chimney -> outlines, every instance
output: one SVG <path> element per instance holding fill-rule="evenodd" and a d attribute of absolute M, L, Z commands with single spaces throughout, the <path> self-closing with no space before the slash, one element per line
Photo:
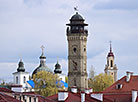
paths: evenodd
<path fill-rule="evenodd" d="M 101 101 L 103 101 L 103 94 L 101 93 L 95 93 L 91 94 L 91 97 L 97 99 Z"/>
<path fill-rule="evenodd" d="M 81 92 L 81 102 L 85 102 L 85 92 Z"/>
<path fill-rule="evenodd" d="M 91 88 L 89 88 L 89 92 L 92 93 L 93 91 L 93 89 Z"/>
<path fill-rule="evenodd" d="M 71 92 L 76 93 L 77 93 L 77 88 L 78 87 L 74 86 L 71 88 Z"/>
<path fill-rule="evenodd" d="M 129 82 L 131 77 L 132 74 L 133 76 L 133 72 L 131 72 L 127 71 L 126 74 L 126 82 Z"/>
<path fill-rule="evenodd" d="M 58 101 L 65 101 L 66 100 L 68 96 L 68 92 L 66 91 L 59 91 L 58 94 Z"/>
<path fill-rule="evenodd" d="M 89 94 L 90 92 L 90 90 L 86 88 L 85 91 L 86 94 Z"/>
<path fill-rule="evenodd" d="M 136 102 L 137 96 L 137 91 L 136 90 L 132 90 L 132 102 Z"/>

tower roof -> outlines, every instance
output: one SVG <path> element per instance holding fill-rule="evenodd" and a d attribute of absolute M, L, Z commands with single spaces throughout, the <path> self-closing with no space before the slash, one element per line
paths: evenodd
<path fill-rule="evenodd" d="M 17 72 L 25 72 L 24 64 L 21 58 L 18 64 Z"/>
<path fill-rule="evenodd" d="M 80 14 L 79 15 L 77 11 L 76 14 L 73 15 L 70 20 L 72 21 L 73 20 L 84 20 L 82 16 Z"/>
<path fill-rule="evenodd" d="M 112 51 L 112 45 L 110 40 L 110 52 L 108 53 L 108 57 L 114 57 L 114 55 Z"/>
<path fill-rule="evenodd" d="M 56 63 L 54 72 L 57 74 L 61 74 L 62 73 L 61 66 L 58 62 L 58 61 L 57 59 L 57 63 Z"/>

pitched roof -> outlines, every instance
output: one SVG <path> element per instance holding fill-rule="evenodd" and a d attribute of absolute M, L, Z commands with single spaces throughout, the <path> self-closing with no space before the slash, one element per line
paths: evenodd
<path fill-rule="evenodd" d="M 68 96 L 68 98 L 64 101 L 67 102 L 80 102 L 81 100 L 81 95 L 82 94 L 78 93 L 67 92 L 69 93 Z M 85 97 L 85 102 L 101 102 L 101 101 L 91 97 L 90 94 L 86 94 Z M 46 98 L 53 100 L 48 102 L 54 102 L 52 101 L 57 102 L 58 100 L 58 94 L 54 94 L 56 95 L 49 96 Z"/>
<path fill-rule="evenodd" d="M 13 93 L 13 91 L 7 88 L 0 88 L 0 92 L 2 92 Z"/>
<path fill-rule="evenodd" d="M 131 76 L 130 81 L 128 82 L 126 82 L 126 76 L 123 77 L 119 80 L 114 83 L 114 84 L 107 88 L 103 91 L 105 93 L 106 92 L 110 93 L 108 92 L 113 93 L 121 93 L 122 91 L 122 93 L 126 92 L 124 93 L 128 92 L 129 93 L 133 90 L 137 90 L 138 92 L 138 76 Z M 122 88 L 118 89 L 117 90 L 116 85 L 119 85 L 117 84 L 122 84 Z"/>
<path fill-rule="evenodd" d="M 10 96 L 0 92 L 0 102 L 20 102 L 20 101 Z"/>
<path fill-rule="evenodd" d="M 134 90 L 138 91 L 138 76 L 131 75 L 129 82 L 126 82 L 126 76 L 123 77 L 119 80 L 114 83 L 114 84 L 107 88 L 102 92 L 104 95 L 103 99 L 105 100 L 102 102 L 131 102 L 132 100 L 132 90 Z M 119 84 L 123 86 L 122 87 L 118 89 L 116 88 L 117 84 L 118 86 Z M 138 102 L 138 98 L 137 96 L 136 102 Z"/>

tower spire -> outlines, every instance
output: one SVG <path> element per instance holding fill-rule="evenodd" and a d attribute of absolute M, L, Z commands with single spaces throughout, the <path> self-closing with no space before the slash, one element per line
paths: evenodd
<path fill-rule="evenodd" d="M 109 41 L 110 45 L 110 52 L 112 52 L 112 41 Z"/>

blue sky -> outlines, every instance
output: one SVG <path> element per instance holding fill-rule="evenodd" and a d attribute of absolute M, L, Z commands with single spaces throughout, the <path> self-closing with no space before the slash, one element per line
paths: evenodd
<path fill-rule="evenodd" d="M 133 74 L 138 74 L 138 48 L 137 46 L 138 42 L 137 38 L 138 38 L 138 0 L 49 0 L 0 0 L 0 48 L 1 46 L 0 55 L 0 78 L 8 81 L 12 81 L 12 73 L 16 71 L 18 62 L 21 57 L 24 62 L 26 70 L 31 74 L 34 69 L 38 66 L 39 62 L 39 57 L 41 53 L 40 45 L 45 45 L 45 54 L 47 58 L 46 62 L 48 67 L 49 67 L 53 70 L 58 57 L 64 73 L 67 74 L 67 56 L 68 50 L 66 32 L 66 25 L 71 17 L 75 12 L 73 9 L 75 5 L 79 7 L 79 13 L 84 17 L 86 21 L 89 25 L 87 28 L 89 32 L 87 48 L 88 63 L 88 72 L 92 64 L 95 67 L 96 74 L 104 72 L 104 68 L 106 63 L 106 57 L 109 50 L 109 41 L 112 41 L 114 56 L 115 54 L 115 62 L 118 68 L 118 78 L 124 76 L 126 71 L 131 71 L 135 73 Z"/>

